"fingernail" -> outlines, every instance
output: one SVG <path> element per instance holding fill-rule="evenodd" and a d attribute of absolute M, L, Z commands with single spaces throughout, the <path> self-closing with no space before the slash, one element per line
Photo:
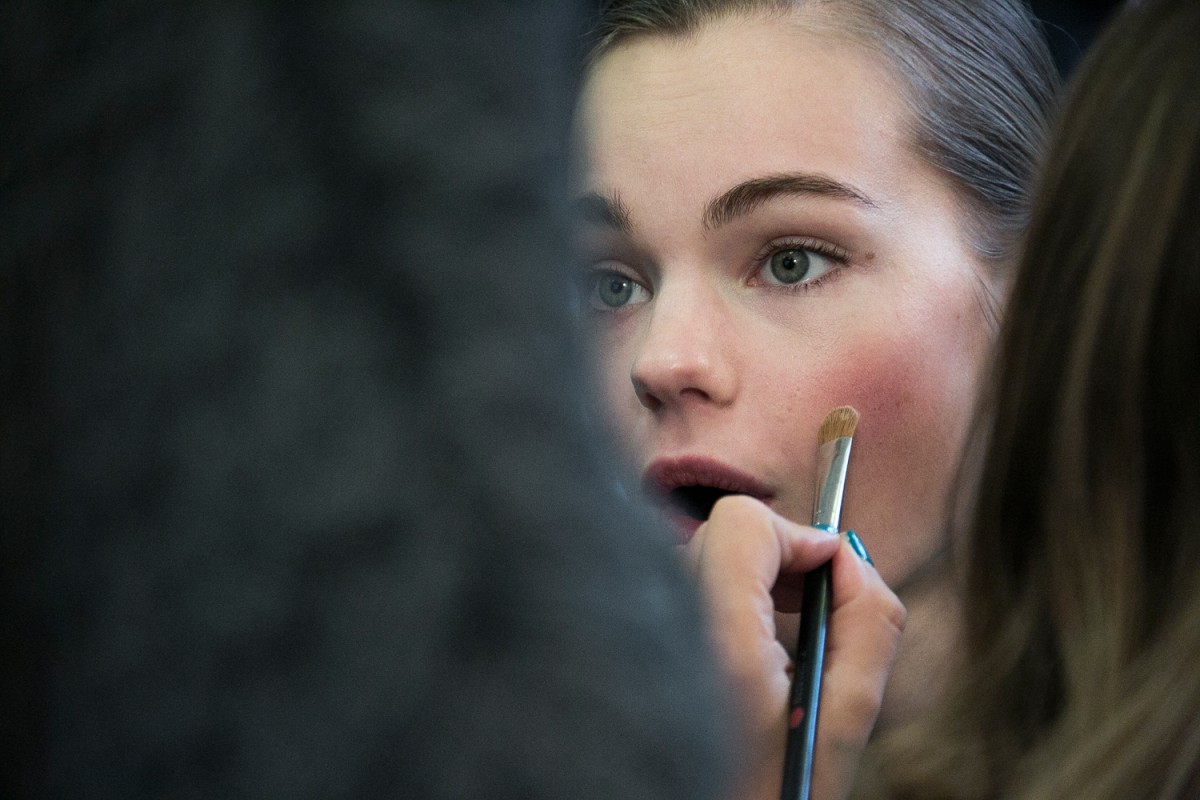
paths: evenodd
<path fill-rule="evenodd" d="M 838 535 L 838 529 L 834 526 L 822 524 L 815 524 L 810 527 L 812 527 L 827 534 L 835 536 Z"/>
<path fill-rule="evenodd" d="M 874 563 L 869 554 L 865 546 L 854 530 L 849 530 L 845 532 L 847 541 L 856 554 L 870 565 L 874 566 Z"/>

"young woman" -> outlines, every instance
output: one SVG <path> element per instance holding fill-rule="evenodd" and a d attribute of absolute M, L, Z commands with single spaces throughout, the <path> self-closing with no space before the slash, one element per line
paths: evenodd
<path fill-rule="evenodd" d="M 880 571 L 909 607 L 909 625 L 882 713 L 885 726 L 909 716 L 937 692 L 957 633 L 940 559 L 946 544 L 946 508 L 1017 241 L 1027 219 L 1027 185 L 1039 154 L 1055 84 L 1054 69 L 1027 10 L 1015 0 L 973 4 L 933 0 L 733 1 L 705 0 L 619 0 L 606 7 L 577 112 L 584 169 L 579 193 L 589 268 L 585 285 L 608 405 L 649 490 L 664 500 L 685 540 L 693 536 L 718 496 L 748 494 L 784 517 L 807 523 L 811 515 L 817 427 L 831 408 L 848 403 L 860 411 L 842 523 L 863 532 Z M 743 627 L 718 633 L 730 660 L 750 649 L 759 631 Z M 727 564 L 702 568 L 710 553 L 698 552 L 701 573 L 719 585 L 737 572 Z"/>
<path fill-rule="evenodd" d="M 862 792 L 864 797 L 959 798 L 1191 798 L 1200 796 L 1200 406 L 1200 344 L 1194 312 L 1200 302 L 1200 130 L 1200 6 L 1190 0 L 1137 3 L 1115 20 L 1082 66 L 1051 150 L 1005 328 L 989 408 L 974 524 L 963 551 L 966 580 L 966 662 L 940 712 L 919 729 L 899 731 L 885 749 L 886 785 Z"/>

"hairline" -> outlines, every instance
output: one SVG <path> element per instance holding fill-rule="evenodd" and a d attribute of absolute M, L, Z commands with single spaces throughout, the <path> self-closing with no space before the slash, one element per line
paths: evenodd
<path fill-rule="evenodd" d="M 664 21 L 660 26 L 610 31 L 600 36 L 587 55 L 584 75 L 595 69 L 602 58 L 623 45 L 648 39 L 682 43 L 698 35 L 703 28 L 731 19 L 774 19 L 821 35 L 833 37 L 857 49 L 878 67 L 900 94 L 904 114 L 896 121 L 905 147 L 918 163 L 929 169 L 935 179 L 945 183 L 955 200 L 956 226 L 969 251 L 979 263 L 982 277 L 998 281 L 1005 271 L 994 269 L 999 262 L 1010 268 L 1016 263 L 1011 253 L 999 258 L 988 253 L 986 243 L 990 237 L 987 207 L 975 195 L 973 187 L 940 165 L 923 144 L 922 128 L 926 126 L 919 113 L 919 76 L 910 71 L 855 3 L 835 3 L 828 0 L 744 0 L 724 7 L 696 10 L 677 20 Z M 837 15 L 825 7 L 836 7 Z"/>

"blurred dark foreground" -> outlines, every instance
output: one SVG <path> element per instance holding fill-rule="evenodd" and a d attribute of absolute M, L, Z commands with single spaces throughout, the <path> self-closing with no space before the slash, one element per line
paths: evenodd
<path fill-rule="evenodd" d="M 582 10 L 560 0 L 200 4 L 187 8 L 148 2 L 55 3 L 10 1 L 0 8 L 0 358 L 0 558 L 3 564 L 3 797 L 716 798 L 724 783 L 718 683 L 699 629 L 698 605 L 665 546 L 666 534 L 610 491 L 616 471 L 601 434 L 587 422 L 583 358 L 567 306 L 564 147 Z"/>

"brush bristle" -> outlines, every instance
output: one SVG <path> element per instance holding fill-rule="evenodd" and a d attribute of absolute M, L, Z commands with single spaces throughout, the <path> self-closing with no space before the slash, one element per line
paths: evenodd
<path fill-rule="evenodd" d="M 819 445 L 823 445 L 840 437 L 852 437 L 859 420 L 859 413 L 853 408 L 849 406 L 841 406 L 828 413 L 821 425 L 819 432 Z"/>

